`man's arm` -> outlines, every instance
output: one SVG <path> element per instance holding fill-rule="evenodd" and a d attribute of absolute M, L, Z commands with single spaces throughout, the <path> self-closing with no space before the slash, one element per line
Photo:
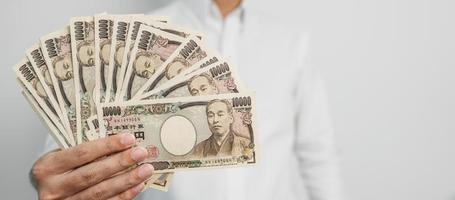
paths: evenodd
<path fill-rule="evenodd" d="M 299 64 L 299 74 L 296 85 L 295 96 L 297 108 L 296 119 L 296 126 L 297 140 L 295 144 L 295 149 L 300 165 L 300 171 L 305 183 L 311 199 L 314 200 L 338 200 L 342 199 L 341 183 L 332 127 L 329 112 L 327 98 L 324 86 L 323 81 L 316 69 L 304 63 L 303 57 Z M 304 54 L 304 49 L 306 44 L 302 44 L 300 53 Z"/>

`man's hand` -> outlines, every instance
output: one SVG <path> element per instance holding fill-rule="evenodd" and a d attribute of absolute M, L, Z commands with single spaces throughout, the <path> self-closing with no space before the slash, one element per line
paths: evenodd
<path fill-rule="evenodd" d="M 61 199 L 67 199 L 71 200 L 76 199 L 90 200 L 95 199 L 132 199 L 140 193 L 144 186 L 144 182 L 153 174 L 154 168 L 149 164 L 144 164 L 138 167 L 133 167 L 138 163 L 142 161 L 147 157 L 147 153 L 146 149 L 139 147 L 131 148 L 135 143 L 135 138 L 130 134 L 121 134 L 89 142 L 64 150 L 52 151 L 40 158 L 34 165 L 32 169 L 32 177 L 35 181 L 40 200 Z"/>

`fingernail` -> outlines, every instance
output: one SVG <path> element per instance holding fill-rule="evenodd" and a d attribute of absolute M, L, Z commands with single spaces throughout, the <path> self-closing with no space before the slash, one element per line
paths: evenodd
<path fill-rule="evenodd" d="M 148 164 L 144 164 L 140 166 L 138 170 L 138 176 L 142 178 L 147 178 L 153 174 L 154 169 L 152 165 Z"/>
<path fill-rule="evenodd" d="M 135 137 L 131 134 L 125 133 L 127 134 L 122 134 L 121 137 L 121 144 L 125 145 L 125 146 L 134 144 L 135 142 Z"/>
<path fill-rule="evenodd" d="M 131 152 L 131 157 L 134 161 L 139 162 L 145 159 L 148 153 L 146 149 L 142 147 L 135 147 Z"/>

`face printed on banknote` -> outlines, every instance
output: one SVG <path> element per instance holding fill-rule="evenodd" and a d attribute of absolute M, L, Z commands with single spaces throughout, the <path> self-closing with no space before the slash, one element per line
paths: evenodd
<path fill-rule="evenodd" d="M 159 21 L 159 18 L 152 17 L 143 15 L 138 15 L 140 16 L 134 16 L 131 20 L 130 25 L 131 23 L 131 27 L 128 31 L 128 35 L 125 46 L 127 47 L 126 50 L 127 50 L 123 56 L 123 62 L 122 60 L 123 66 L 121 67 L 127 67 L 128 64 L 131 58 L 131 53 L 133 49 L 136 42 L 139 31 L 140 26 L 144 25 L 156 28 L 160 30 L 162 30 L 181 37 L 185 37 L 188 36 L 184 32 L 176 30 L 166 29 L 161 29 L 161 27 L 167 27 L 166 23 Z"/>
<path fill-rule="evenodd" d="M 37 79 L 35 79 L 32 83 L 33 87 L 37 92 L 37 93 L 40 97 L 48 99 L 49 98 L 46 93 L 43 86 L 39 80 Z"/>
<path fill-rule="evenodd" d="M 166 25 L 163 21 L 162 17 L 158 17 L 141 15 L 131 17 L 130 26 L 128 30 L 124 51 L 121 63 L 122 64 L 120 74 L 124 75 L 126 73 L 126 69 L 131 59 L 131 54 L 138 35 L 140 26 L 144 25 L 156 27 L 157 26 Z M 154 61 L 158 61 L 156 57 L 151 58 L 152 55 L 143 55 L 143 57 L 139 59 L 138 68 L 143 68 L 139 70 L 147 73 L 154 69 L 147 68 L 146 59 L 151 60 L 149 59 L 154 59 Z M 122 76 L 122 80 L 118 80 L 122 85 L 124 81 Z M 143 60 L 142 64 L 140 60 Z"/>
<path fill-rule="evenodd" d="M 241 82 L 235 70 L 235 67 L 231 66 L 228 62 L 216 57 L 207 57 L 194 65 L 199 69 L 183 76 L 180 76 L 164 84 L 160 87 L 144 94 L 140 97 L 134 99 L 150 99 L 167 98 L 191 96 L 201 96 L 241 92 L 246 90 L 245 86 Z"/>
<path fill-rule="evenodd" d="M 63 113 L 62 120 L 67 120 L 69 125 L 70 132 L 69 132 L 75 143 L 77 142 L 78 133 L 76 129 L 76 101 L 73 74 L 73 69 L 71 47 L 71 39 L 69 27 L 68 25 L 67 27 L 44 36 L 40 40 L 40 44 L 44 59 L 45 59 L 54 88 L 55 94 L 62 113 Z"/>
<path fill-rule="evenodd" d="M 166 66 L 165 71 L 165 75 L 168 80 L 173 78 L 190 67 L 190 62 L 182 58 L 175 58 Z"/>
<path fill-rule="evenodd" d="M 103 15 L 97 15 L 94 17 L 95 23 L 95 56 L 98 56 L 95 60 L 95 103 L 101 103 L 105 101 L 106 92 L 107 86 L 108 75 L 109 69 L 108 70 L 109 64 L 111 47 L 111 43 L 113 27 L 113 20 L 114 16 L 110 15 Z"/>
<path fill-rule="evenodd" d="M 87 41 L 79 42 L 76 48 L 76 54 L 78 62 L 78 64 L 84 67 L 94 67 L 94 61 L 95 57 L 94 50 L 94 41 L 89 40 Z M 92 31 L 93 27 L 89 27 L 91 26 L 89 24 L 86 31 Z"/>
<path fill-rule="evenodd" d="M 109 54 L 108 58 L 109 60 L 109 64 L 107 76 L 106 90 L 106 94 L 105 99 L 107 99 L 107 102 L 113 102 L 115 99 L 117 91 L 119 91 L 121 87 L 121 82 L 123 79 L 124 74 L 120 73 L 123 71 L 121 67 L 122 67 L 123 56 L 125 51 L 125 46 L 130 25 L 131 20 L 135 15 L 116 15 L 112 17 L 113 23 L 111 41 Z"/>
<path fill-rule="evenodd" d="M 209 128 L 212 133 L 212 136 L 219 138 L 221 138 L 225 137 L 228 133 L 232 131 L 231 128 L 234 118 L 233 120 L 232 108 L 228 102 L 220 100 L 214 100 L 210 102 L 209 102 L 206 108 L 207 121 L 208 121 Z"/>
<path fill-rule="evenodd" d="M 208 50 L 196 36 L 190 36 L 169 58 L 157 71 L 154 76 L 149 79 L 141 88 L 137 94 L 134 98 L 137 98 L 148 92 L 153 90 L 164 84 L 170 80 L 190 69 L 192 66 L 208 57 Z"/>
<path fill-rule="evenodd" d="M 159 54 L 145 51 L 142 51 L 136 55 L 136 57 L 134 60 L 133 66 L 135 75 L 139 76 L 139 77 L 148 79 L 149 78 L 154 74 L 156 70 L 163 62 L 162 58 Z"/>
<path fill-rule="evenodd" d="M 50 120 L 62 135 L 64 138 L 64 142 L 68 145 L 72 145 L 72 141 L 66 140 L 66 130 L 63 123 L 60 119 L 57 111 L 54 107 L 59 105 L 54 105 L 50 102 L 49 98 L 45 92 L 42 85 L 39 80 L 36 72 L 27 58 L 23 58 L 19 63 L 17 63 L 14 69 L 17 77 L 24 89 L 25 90 L 32 95 L 34 99 L 41 107 Z"/>
<path fill-rule="evenodd" d="M 101 42 L 100 46 L 100 50 L 99 54 L 100 60 L 103 65 L 108 66 L 109 64 L 109 57 L 111 45 L 110 40 L 106 40 L 102 42 Z"/>
<path fill-rule="evenodd" d="M 56 57 L 52 64 L 53 68 L 54 68 L 55 76 L 56 76 L 58 80 L 62 82 L 71 80 L 74 78 L 73 73 L 73 66 L 71 56 L 71 54 L 67 54 L 63 55 Z"/>
<path fill-rule="evenodd" d="M 193 96 L 214 95 L 219 93 L 218 89 L 215 84 L 215 80 L 210 76 L 207 74 L 203 73 L 203 74 L 198 75 L 191 78 L 188 82 L 188 90 L 192 96 Z"/>
<path fill-rule="evenodd" d="M 99 137 L 93 132 L 89 130 L 87 119 L 93 115 L 96 115 L 96 109 L 94 96 L 96 80 L 95 59 L 95 48 L 94 44 L 95 36 L 94 17 L 90 16 L 88 17 L 80 17 L 72 18 L 70 22 L 71 34 L 71 41 L 73 68 L 75 82 L 76 106 L 77 131 L 81 133 L 77 143 L 80 143 L 91 140 L 97 139 Z"/>
<path fill-rule="evenodd" d="M 205 59 L 209 55 L 208 50 L 196 36 L 189 36 L 185 41 L 179 48 L 175 50 L 173 54 L 160 67 L 154 75 L 145 82 L 139 90 L 134 98 L 137 98 L 141 96 L 145 93 L 159 87 L 160 86 L 191 68 L 193 65 Z"/>
<path fill-rule="evenodd" d="M 128 65 L 124 83 L 120 92 L 124 100 L 130 100 L 148 80 L 155 74 L 157 69 L 162 67 L 161 66 L 180 45 L 186 39 L 159 30 L 142 24 L 139 30 L 138 40 L 135 44 L 131 55 L 133 59 Z"/>

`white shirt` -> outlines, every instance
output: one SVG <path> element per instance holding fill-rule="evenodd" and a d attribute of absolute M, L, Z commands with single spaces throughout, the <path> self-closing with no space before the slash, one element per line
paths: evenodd
<path fill-rule="evenodd" d="M 164 8 L 149 14 L 169 16 L 171 23 L 197 30 L 205 34 L 205 42 L 208 46 L 217 50 L 237 67 L 241 78 L 250 90 L 255 91 L 258 105 L 258 127 L 257 140 L 259 151 L 259 164 L 252 167 L 217 169 L 176 173 L 168 192 L 166 193 L 150 189 L 141 195 L 141 199 L 170 200 L 196 199 L 201 200 L 251 200 L 255 199 L 286 200 L 306 199 L 311 200 L 337 200 L 342 199 L 337 161 L 333 141 L 333 136 L 323 82 L 315 70 L 305 63 L 308 35 L 297 29 L 283 25 L 283 21 L 255 10 L 244 3 L 224 20 L 215 5 L 209 0 L 189 0 L 187 1 L 178 1 Z"/>

